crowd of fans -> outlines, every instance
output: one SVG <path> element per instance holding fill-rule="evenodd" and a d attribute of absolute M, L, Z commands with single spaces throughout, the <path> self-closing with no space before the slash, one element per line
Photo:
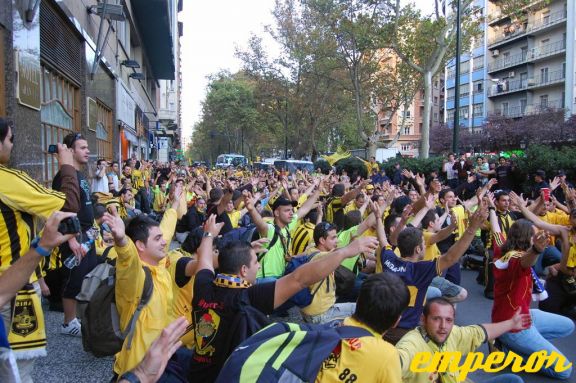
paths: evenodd
<path fill-rule="evenodd" d="M 121 163 L 99 159 L 90 170 L 88 141 L 80 134 L 69 134 L 58 147 L 59 172 L 48 189 L 21 171 L 8 167 L 16 128 L 0 118 L 0 171 L 4 181 L 0 187 L 0 267 L 1 305 L 0 381 L 30 382 L 35 359 L 47 353 L 40 294 L 50 299 L 50 308 L 63 311 L 62 335 L 83 336 L 77 299 L 86 276 L 102 262 L 115 264 L 115 301 L 121 329 L 131 328 L 132 334 L 116 355 L 110 376 L 114 381 L 215 382 L 227 359 L 241 343 L 272 321 L 283 321 L 289 311 L 299 311 L 303 323 L 319 326 L 336 322 L 367 330 L 368 337 L 342 340 L 318 369 L 316 381 L 457 382 L 457 371 L 414 372 L 409 365 L 418 352 L 460 351 L 467 354 L 487 341 L 493 350 L 513 351 L 525 359 L 537 351 L 560 352 L 549 340 L 571 335 L 576 317 L 576 195 L 563 170 L 548 178 L 542 170 L 535 173 L 533 192 L 525 197 L 515 193 L 514 166 L 505 157 L 490 165 L 484 158 L 449 155 L 441 169 L 424 175 L 396 166 L 393 174 L 385 175 L 373 158 L 366 162 L 369 178 L 363 179 L 356 174 L 296 171 L 293 175 L 280 170 L 219 169 L 131 159 Z M 492 323 L 455 326 L 456 302 L 467 300 L 468 292 L 461 285 L 461 264 L 479 268 L 478 282 L 485 285 L 485 295 L 493 300 Z M 557 368 L 558 362 L 541 366 L 539 373 L 558 379 L 570 380 L 572 368 Z M 75 234 L 62 234 L 58 224 L 74 215 L 80 224 Z M 521 382 L 521 377 L 496 373 L 489 382 Z M 150 275 L 153 287 L 149 301 L 140 308 L 142 294 Z M 304 291 L 307 301 L 295 299 Z M 43 232 L 37 222 L 47 220 Z"/>

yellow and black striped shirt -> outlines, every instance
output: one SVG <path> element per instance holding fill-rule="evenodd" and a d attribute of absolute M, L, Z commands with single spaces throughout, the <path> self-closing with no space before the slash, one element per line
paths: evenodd
<path fill-rule="evenodd" d="M 309 244 L 313 241 L 313 234 L 315 226 L 313 223 L 308 222 L 301 225 L 295 230 L 291 244 L 291 254 L 295 255 L 304 253 Z"/>
<path fill-rule="evenodd" d="M 59 210 L 65 205 L 65 194 L 45 187 L 34 180 L 26 173 L 0 165 L 0 213 L 0 273 L 2 273 L 28 251 L 31 240 L 36 234 L 38 219 L 45 220 L 55 211 Z M 41 277 L 37 268 L 36 277 Z"/>

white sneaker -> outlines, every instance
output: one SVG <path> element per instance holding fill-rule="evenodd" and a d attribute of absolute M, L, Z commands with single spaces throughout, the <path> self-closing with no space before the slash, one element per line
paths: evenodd
<path fill-rule="evenodd" d="M 64 323 L 61 327 L 61 331 L 60 329 L 61 334 L 73 336 L 80 337 L 82 336 L 81 329 L 81 325 L 78 319 L 76 318 L 75 318 L 66 325 Z"/>

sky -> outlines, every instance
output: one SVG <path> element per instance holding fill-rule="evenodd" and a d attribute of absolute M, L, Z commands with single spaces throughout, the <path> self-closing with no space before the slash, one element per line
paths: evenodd
<path fill-rule="evenodd" d="M 184 9 L 179 15 L 179 19 L 184 25 L 184 33 L 181 40 L 182 80 L 182 136 L 185 143 L 189 142 L 193 125 L 200 120 L 201 104 L 206 94 L 207 76 L 225 69 L 233 73 L 240 69 L 241 63 L 234 55 L 236 47 L 246 47 L 250 35 L 254 33 L 264 38 L 264 44 L 271 56 L 275 56 L 279 50 L 271 38 L 265 38 L 269 35 L 264 32 L 264 25 L 273 25 L 274 21 L 271 12 L 274 6 L 274 0 L 251 0 L 247 1 L 229 0 L 212 0 L 210 1 L 188 1 L 184 3 Z M 421 7 L 432 9 L 433 2 L 416 1 L 420 4 L 427 3 Z"/>

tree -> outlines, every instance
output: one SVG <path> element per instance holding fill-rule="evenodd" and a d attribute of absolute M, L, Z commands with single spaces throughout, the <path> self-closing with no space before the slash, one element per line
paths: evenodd
<path fill-rule="evenodd" d="M 423 124 L 421 134 L 420 157 L 425 158 L 429 157 L 430 121 L 430 116 L 432 104 L 432 84 L 434 75 L 445 65 L 448 57 L 454 56 L 456 32 L 456 1 L 452 1 L 446 7 L 449 11 L 445 16 L 440 7 L 439 1 L 435 0 L 435 12 L 431 15 L 424 15 L 411 4 L 401 7 L 400 0 L 396 0 L 393 6 L 393 13 L 395 21 L 391 26 L 389 33 L 391 37 L 390 47 L 395 51 L 402 60 L 423 76 L 424 106 Z M 472 4 L 472 0 L 462 0 L 461 7 L 463 16 L 461 20 L 463 44 L 463 52 L 467 50 L 475 36 L 479 33 L 480 18 Z"/>

